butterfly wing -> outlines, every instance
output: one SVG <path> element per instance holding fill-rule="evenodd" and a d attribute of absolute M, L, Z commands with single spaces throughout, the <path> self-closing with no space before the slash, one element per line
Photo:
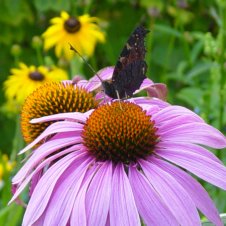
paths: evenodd
<path fill-rule="evenodd" d="M 138 26 L 135 30 L 130 37 L 122 51 L 114 69 L 112 79 L 112 85 L 114 86 L 115 92 L 118 92 L 120 98 L 125 98 L 123 97 L 131 96 L 140 86 L 143 81 L 146 77 L 145 75 L 147 68 L 147 66 L 144 60 L 146 51 L 144 44 L 144 39 L 148 31 L 142 26 Z"/>
<path fill-rule="evenodd" d="M 131 97 L 136 90 L 139 89 L 143 81 L 146 77 L 145 75 L 147 70 L 147 66 L 145 61 L 139 60 L 137 61 L 135 61 L 125 66 L 125 67 L 119 74 L 121 77 L 120 83 L 118 83 L 114 84 L 115 89 L 118 92 L 120 99 L 127 97 Z"/>

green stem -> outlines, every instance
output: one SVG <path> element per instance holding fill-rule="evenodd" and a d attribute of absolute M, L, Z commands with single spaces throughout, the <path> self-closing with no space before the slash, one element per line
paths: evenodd
<path fill-rule="evenodd" d="M 14 61 L 15 65 L 19 65 L 20 59 L 20 57 L 18 56 L 14 56 Z"/>
<path fill-rule="evenodd" d="M 82 62 L 81 59 L 77 58 L 79 57 L 74 57 L 70 62 L 70 79 L 74 79 L 72 78 L 76 75 L 80 75 L 83 74 L 82 66 Z"/>
<path fill-rule="evenodd" d="M 86 14 L 87 12 L 87 15 L 90 11 L 92 4 L 92 0 L 86 0 L 86 3 L 84 9 L 84 14 Z"/>
<path fill-rule="evenodd" d="M 39 65 L 43 65 L 44 63 L 44 61 L 42 55 L 41 48 L 37 47 L 35 48 L 38 62 Z"/>
<path fill-rule="evenodd" d="M 219 94 L 220 98 L 219 121 L 219 129 L 221 130 L 223 129 L 224 117 L 224 113 L 225 95 L 224 91 L 226 84 L 226 72 L 224 64 L 225 61 L 224 52 L 226 44 L 226 7 L 220 6 L 219 4 L 219 8 L 221 21 L 220 33 L 223 37 L 219 40 L 221 40 L 221 42 L 219 46 L 222 48 L 220 49 L 221 53 L 218 60 L 220 65 L 221 65 L 221 70 L 220 85 Z"/>
<path fill-rule="evenodd" d="M 167 74 L 168 66 L 170 62 L 170 52 L 171 54 L 173 47 L 174 49 L 175 38 L 174 36 L 170 36 L 172 37 L 170 38 L 168 47 L 166 51 L 166 65 L 163 70 L 163 80 L 162 78 L 163 83 L 169 84 L 168 83 L 168 76 L 165 74 Z"/>
<path fill-rule="evenodd" d="M 192 66 L 191 52 L 190 49 L 189 44 L 185 37 L 183 38 L 182 39 L 183 45 L 186 58 L 190 66 L 191 68 Z M 181 34 L 183 34 L 184 36 L 185 31 L 183 26 L 181 24 L 180 28 L 179 26 Z"/>

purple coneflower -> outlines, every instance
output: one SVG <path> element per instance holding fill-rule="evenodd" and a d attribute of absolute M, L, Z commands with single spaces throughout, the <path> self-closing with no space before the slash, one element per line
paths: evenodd
<path fill-rule="evenodd" d="M 187 171 L 216 186 L 226 190 L 226 169 L 220 160 L 205 148 L 209 147 L 219 149 L 226 147 L 226 139 L 219 131 L 205 123 L 198 115 L 183 107 L 173 106 L 154 98 L 133 98 L 124 102 L 115 101 L 101 106 L 85 113 L 65 113 L 32 120 L 32 124 L 49 121 L 57 121 L 49 126 L 41 135 L 19 153 L 24 153 L 47 137 L 52 137 L 33 151 L 31 156 L 13 179 L 13 183 L 17 188 L 11 202 L 19 196 L 28 183 L 32 181 L 30 199 L 27 206 L 23 220 L 23 225 L 43 225 L 47 226 L 58 225 L 129 225 L 134 226 L 143 224 L 152 225 L 201 225 L 198 209 L 212 222 L 218 226 L 223 225 L 213 202 L 205 190 Z"/>
<path fill-rule="evenodd" d="M 30 143 L 48 127 L 52 122 L 48 122 L 36 124 L 31 124 L 30 121 L 31 119 L 60 113 L 79 112 L 85 112 L 89 110 L 94 109 L 98 106 L 106 102 L 111 99 L 106 96 L 102 99 L 104 93 L 102 92 L 97 93 L 101 88 L 101 84 L 100 79 L 96 76 L 89 80 L 82 80 L 80 76 L 76 76 L 72 81 L 68 80 L 61 82 L 47 82 L 36 89 L 28 96 L 24 102 L 21 113 L 21 128 L 23 137 L 26 143 Z M 144 89 L 150 94 L 152 91 L 152 96 L 165 99 L 166 93 L 166 87 L 162 84 L 155 84 L 149 79 L 145 79 L 140 88 L 137 92 Z M 103 79 L 110 79 L 112 75 L 114 67 L 107 67 L 98 72 L 99 76 Z M 98 93 L 95 95 L 93 94 Z"/>

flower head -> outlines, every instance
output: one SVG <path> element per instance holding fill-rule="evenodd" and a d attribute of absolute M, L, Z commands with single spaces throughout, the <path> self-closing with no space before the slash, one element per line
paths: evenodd
<path fill-rule="evenodd" d="M 32 119 L 55 114 L 59 113 L 70 112 L 85 112 L 89 110 L 97 107 L 98 103 L 90 92 L 84 88 L 78 86 L 74 86 L 71 82 L 65 82 L 64 83 L 60 82 L 48 82 L 38 88 L 26 98 L 25 102 L 23 105 L 21 113 L 21 127 L 23 136 L 26 142 L 29 143 L 35 139 L 39 135 L 50 125 L 50 122 L 41 123 L 37 124 L 31 124 L 30 121 Z"/>
<path fill-rule="evenodd" d="M 217 209 L 206 191 L 187 171 L 221 188 L 226 190 L 226 169 L 220 161 L 206 148 L 226 148 L 226 139 L 219 131 L 208 125 L 197 115 L 185 108 L 177 106 L 173 106 L 154 98 L 133 98 L 124 102 L 111 102 L 96 109 L 83 113 L 64 113 L 32 120 L 32 123 L 37 123 L 61 119 L 66 120 L 51 124 L 41 135 L 19 153 L 24 153 L 42 140 L 51 135 L 52 137 L 35 149 L 29 159 L 13 179 L 13 183 L 15 187 L 15 193 L 11 201 L 15 200 L 30 181 L 30 199 L 23 220 L 23 225 L 39 224 L 44 225 L 95 225 L 97 221 L 99 225 L 141 225 L 140 218 L 146 225 L 200 225 L 200 218 L 197 208 L 211 221 L 216 225 L 223 225 L 219 217 Z"/>
<path fill-rule="evenodd" d="M 20 63 L 18 68 L 14 68 L 11 70 L 11 74 L 4 84 L 6 97 L 8 101 L 14 101 L 19 105 L 23 104 L 24 101 L 26 97 L 30 94 L 37 88 L 46 82 L 53 81 L 58 81 L 65 80 L 67 79 L 67 75 L 65 71 L 59 68 L 55 67 L 50 68 L 45 66 L 41 66 L 37 67 L 33 66 L 28 66 L 22 63 Z"/>
<path fill-rule="evenodd" d="M 58 57 L 63 55 L 68 60 L 72 58 L 74 53 L 70 50 L 69 43 L 81 54 L 89 57 L 93 54 L 95 46 L 97 42 L 104 42 L 105 38 L 104 34 L 96 23 L 100 20 L 96 17 L 91 17 L 87 14 L 80 16 L 76 18 L 71 16 L 64 11 L 61 13 L 61 17 L 56 17 L 51 20 L 51 26 L 43 33 L 44 43 L 44 49 L 47 50 L 54 46 L 55 46 L 55 52 Z"/>

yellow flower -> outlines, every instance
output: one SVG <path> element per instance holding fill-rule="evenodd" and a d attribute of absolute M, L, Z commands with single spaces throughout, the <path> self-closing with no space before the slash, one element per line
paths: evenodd
<path fill-rule="evenodd" d="M 30 94 L 37 88 L 47 82 L 54 81 L 58 81 L 65 80 L 68 78 L 67 73 L 63 70 L 59 68 L 55 67 L 49 68 L 51 67 L 42 66 L 36 67 L 32 65 L 33 66 L 28 66 L 22 63 L 20 63 L 18 68 L 14 68 L 11 70 L 11 74 L 4 84 L 6 98 L 8 103 L 13 103 L 13 102 L 19 105 L 23 104 L 24 101 L 26 97 Z"/>
<path fill-rule="evenodd" d="M 5 154 L 4 153 L 1 157 L 0 162 L 0 181 L 2 181 L 4 176 L 4 174 L 10 173 L 12 171 L 16 164 L 16 162 L 12 162 L 9 160 L 7 155 Z"/>
<path fill-rule="evenodd" d="M 3 176 L 3 166 L 0 162 L 0 182 L 2 180 Z"/>
<path fill-rule="evenodd" d="M 44 43 L 44 49 L 47 50 L 54 46 L 55 46 L 55 52 L 57 57 L 63 56 L 69 60 L 72 58 L 74 53 L 70 49 L 70 43 L 79 53 L 88 57 L 93 55 L 94 49 L 97 42 L 104 42 L 105 38 L 104 34 L 96 23 L 100 20 L 96 17 L 91 17 L 87 14 L 82 16 L 78 16 L 77 18 L 69 16 L 69 14 L 64 11 L 61 13 L 61 17 L 56 17 L 51 20 L 51 26 L 43 33 Z"/>

